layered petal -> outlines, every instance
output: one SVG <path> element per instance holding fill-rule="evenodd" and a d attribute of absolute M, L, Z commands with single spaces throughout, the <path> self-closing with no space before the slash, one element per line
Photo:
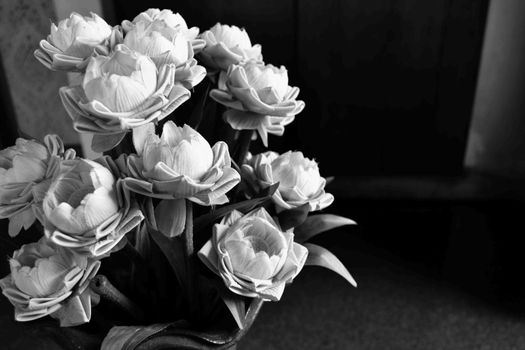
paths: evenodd
<path fill-rule="evenodd" d="M 272 218 L 264 208 L 258 208 L 244 215 L 235 211 L 223 218 L 220 224 L 214 226 L 213 236 L 199 251 L 198 256 L 205 265 L 221 277 L 228 289 L 237 294 L 252 298 L 257 297 L 267 300 L 276 301 L 281 298 L 285 286 L 300 272 L 306 261 L 307 251 L 305 247 L 293 242 L 293 234 L 289 232 L 283 232 L 276 221 Z"/>

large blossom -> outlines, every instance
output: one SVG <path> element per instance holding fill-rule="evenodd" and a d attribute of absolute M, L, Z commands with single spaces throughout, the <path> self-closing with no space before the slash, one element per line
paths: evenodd
<path fill-rule="evenodd" d="M 126 35 L 124 40 L 124 44 L 133 50 L 141 53 L 151 58 L 155 63 L 159 69 L 166 64 L 173 64 L 176 66 L 175 81 L 183 84 L 186 88 L 190 89 L 202 81 L 206 75 L 206 70 L 201 66 L 197 65 L 197 61 L 194 58 L 194 52 L 191 43 L 179 29 L 170 27 L 164 20 L 157 20 L 148 24 L 141 22 L 137 23 Z"/>
<path fill-rule="evenodd" d="M 143 218 L 142 214 L 135 205 L 131 203 L 129 193 L 124 190 L 121 183 L 108 168 L 94 161 L 80 159 L 69 162 L 70 169 L 59 176 L 51 185 L 44 199 L 43 207 L 46 217 L 45 234 L 52 241 L 58 245 L 74 249 L 80 253 L 85 253 L 95 256 L 100 256 L 109 252 L 121 241 L 125 234 L 138 225 Z M 100 162 L 109 162 L 109 158 L 105 157 Z"/>
<path fill-rule="evenodd" d="M 199 27 L 193 27 L 189 28 L 183 17 L 178 13 L 174 13 L 168 9 L 161 10 L 157 8 L 151 8 L 136 16 L 133 21 L 123 20 L 122 25 L 124 31 L 128 32 L 132 30 L 138 23 L 142 23 L 146 25 L 156 21 L 162 21 L 171 28 L 175 29 L 182 34 L 183 34 L 186 39 L 191 42 L 193 50 L 197 52 L 203 48 L 205 44 L 204 40 L 197 38 L 199 31 Z"/>
<path fill-rule="evenodd" d="M 213 99 L 229 108 L 224 114 L 225 119 L 235 130 L 257 130 L 265 146 L 267 146 L 267 133 L 281 136 L 284 132 L 284 127 L 292 122 L 297 114 L 301 112 L 305 105 L 303 101 L 295 100 L 299 93 L 299 88 L 288 86 L 288 74 L 284 67 L 277 68 L 271 65 L 266 65 L 253 61 L 235 65 L 231 65 L 226 72 L 221 73 L 217 89 L 211 90 L 210 95 Z"/>
<path fill-rule="evenodd" d="M 334 199 L 333 195 L 325 192 L 324 188 L 327 181 L 320 174 L 318 166 L 316 162 L 303 156 L 302 152 L 293 152 L 289 151 L 281 155 L 274 152 L 266 152 L 255 156 L 249 160 L 247 164 L 243 164 L 242 169 L 243 174 L 261 187 L 267 187 L 275 183 L 279 182 L 279 186 L 272 198 L 277 207 L 278 211 L 292 209 L 307 204 L 309 205 L 309 210 L 314 211 L 323 209 L 330 205 Z"/>
<path fill-rule="evenodd" d="M 47 40 L 41 40 L 38 48 L 34 53 L 35 57 L 46 67 L 53 70 L 58 70 L 83 72 L 87 66 L 89 58 L 95 53 L 103 55 L 108 55 L 115 45 L 122 41 L 122 34 L 118 27 L 112 28 L 101 18 L 92 12 L 90 16 L 83 16 L 76 13 L 72 13 L 69 18 L 60 21 L 57 27 L 53 22 L 51 25 L 51 30 Z"/>
<path fill-rule="evenodd" d="M 164 125 L 161 137 L 156 136 L 151 129 L 148 135 L 143 138 L 143 144 L 135 146 L 140 154 L 128 156 L 128 165 L 130 176 L 124 180 L 126 187 L 133 191 L 149 197 L 164 199 L 157 207 L 159 211 L 157 217 L 162 218 L 164 213 L 170 212 L 177 216 L 176 225 L 170 229 L 170 235 L 175 235 L 180 233 L 184 227 L 185 204 L 183 199 L 187 199 L 195 203 L 206 206 L 225 203 L 229 200 L 225 194 L 240 181 L 240 176 L 231 166 L 231 161 L 227 145 L 223 142 L 217 142 L 213 147 L 197 132 L 188 126 L 178 127 L 171 121 L 167 121 Z"/>
<path fill-rule="evenodd" d="M 59 319 L 62 326 L 72 326 L 90 321 L 91 313 L 91 301 L 92 295 L 88 287 L 91 279 L 97 272 L 101 262 L 76 254 L 72 251 L 55 245 L 43 237 L 40 241 L 24 245 L 18 250 L 14 252 L 13 257 L 9 260 L 11 273 L 0 281 L 3 294 L 7 297 L 14 307 L 16 321 L 31 321 L 49 315 Z"/>
<path fill-rule="evenodd" d="M 9 236 L 16 236 L 22 228 L 28 229 L 37 218 L 43 224 L 42 200 L 52 180 L 58 173 L 60 169 L 60 160 L 65 159 L 72 159 L 76 156 L 73 150 L 65 151 L 61 139 L 55 135 L 47 135 L 43 144 L 36 141 L 18 138 L 15 145 L 0 151 L 0 219 L 9 218 Z"/>
<path fill-rule="evenodd" d="M 294 241 L 292 230 L 282 232 L 279 226 L 264 208 L 259 208 L 243 216 L 240 212 L 234 211 L 223 219 L 220 224 L 214 225 L 212 238 L 203 246 L 198 255 L 205 265 L 221 277 L 226 285 L 232 292 L 248 297 L 258 297 L 266 300 L 277 301 L 281 298 L 286 284 L 292 281 L 301 270 L 305 263 L 308 253 L 307 249 Z"/>
<path fill-rule="evenodd" d="M 245 61 L 250 60 L 262 61 L 261 46 L 258 44 L 252 46 L 251 40 L 244 28 L 240 28 L 234 25 L 230 26 L 218 23 L 200 35 L 205 40 L 206 45 L 199 57 L 204 65 L 212 69 L 218 69 L 226 71 L 231 64 L 238 64 Z"/>
<path fill-rule="evenodd" d="M 111 56 L 99 56 L 91 58 L 81 86 L 61 87 L 60 95 L 67 112 L 74 122 L 74 127 L 78 132 L 95 133 L 94 144 L 98 142 L 103 144 L 96 151 L 105 151 L 110 149 L 120 142 L 127 131 L 150 122 L 161 120 L 169 114 L 190 97 L 190 91 L 181 85 L 175 83 L 176 66 L 171 64 L 162 66 L 158 71 L 153 61 L 148 57 L 133 51 L 122 45 L 118 45 Z M 100 142 L 100 138 L 105 136 L 106 143 Z"/>

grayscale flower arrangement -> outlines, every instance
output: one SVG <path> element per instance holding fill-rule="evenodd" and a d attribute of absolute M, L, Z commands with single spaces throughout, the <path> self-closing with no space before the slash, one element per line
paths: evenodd
<path fill-rule="evenodd" d="M 333 269 L 355 287 L 355 281 L 344 266 L 329 250 L 307 241 L 320 233 L 355 222 L 347 218 L 319 212 L 330 206 L 335 197 L 325 191 L 326 179 L 320 175 L 318 164 L 298 151 L 250 153 L 250 146 L 269 147 L 268 134 L 280 136 L 306 105 L 298 99 L 299 88 L 290 86 L 286 68 L 264 63 L 261 46 L 252 44 L 246 30 L 219 23 L 201 34 L 197 27 L 189 28 L 182 16 L 169 10 L 150 9 L 113 28 L 97 15 L 84 16 L 74 13 L 51 28 L 49 36 L 39 44 L 34 56 L 49 70 L 78 73 L 77 84 L 60 88 L 59 95 L 76 131 L 93 135 L 91 149 L 105 155 L 93 160 L 80 158 L 55 135 L 49 135 L 42 141 L 19 138 L 13 146 L 0 151 L 0 218 L 9 219 L 9 235 L 13 237 L 34 225 L 41 237 L 35 242 L 22 245 L 9 259 L 11 273 L 0 281 L 3 294 L 13 304 L 15 320 L 25 322 L 51 315 L 62 328 L 91 322 L 98 310 L 109 327 L 101 349 L 135 349 L 147 343 L 183 348 L 230 348 L 247 332 L 264 301 L 278 302 L 286 288 L 307 264 Z"/>

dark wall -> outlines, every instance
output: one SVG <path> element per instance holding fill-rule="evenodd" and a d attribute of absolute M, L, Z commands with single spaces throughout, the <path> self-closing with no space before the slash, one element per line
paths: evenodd
<path fill-rule="evenodd" d="M 456 174 L 462 171 L 464 151 L 472 106 L 488 0 L 339 0 L 305 1 L 292 0 L 266 1 L 245 0 L 161 1 L 114 0 L 114 13 L 117 20 L 131 19 L 140 12 L 150 7 L 169 8 L 182 14 L 190 26 L 199 26 L 203 31 L 217 22 L 245 26 L 254 42 L 262 44 L 265 61 L 276 65 L 285 64 L 289 70 L 291 84 L 299 86 L 302 90 L 300 96 L 306 103 L 306 108 L 287 129 L 284 140 L 272 138 L 269 145 L 280 150 L 300 148 L 307 155 L 320 161 L 324 175 L 431 174 Z"/>

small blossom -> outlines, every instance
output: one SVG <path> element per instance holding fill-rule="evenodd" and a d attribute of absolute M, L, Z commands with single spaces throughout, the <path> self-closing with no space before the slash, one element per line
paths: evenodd
<path fill-rule="evenodd" d="M 52 180 L 60 170 L 60 163 L 63 158 L 70 159 L 75 158 L 75 152 L 71 150 L 64 151 L 63 142 L 55 135 L 47 135 L 43 144 L 36 141 L 18 138 L 15 145 L 0 151 L 0 219 L 9 218 L 9 236 L 16 236 L 23 227 L 27 230 L 37 218 L 43 224 L 42 200 Z"/>
<path fill-rule="evenodd" d="M 161 10 L 157 8 L 151 8 L 141 13 L 134 18 L 132 22 L 125 20 L 122 22 L 122 26 L 125 31 L 129 32 L 133 30 L 137 24 L 141 23 L 147 25 L 153 22 L 160 21 L 164 22 L 168 26 L 173 29 L 175 29 L 184 36 L 187 40 L 191 42 L 193 50 L 197 52 L 203 48 L 205 44 L 204 40 L 196 38 L 199 33 L 199 28 L 197 27 L 188 28 L 187 24 L 183 17 L 178 13 L 174 13 L 168 9 Z"/>
<path fill-rule="evenodd" d="M 235 65 L 231 65 L 226 72 L 221 73 L 217 89 L 211 90 L 210 95 L 213 99 L 229 108 L 224 114 L 224 118 L 234 130 L 257 130 L 265 146 L 267 146 L 267 133 L 281 136 L 284 132 L 284 127 L 292 122 L 297 114 L 301 112 L 305 105 L 303 101 L 295 100 L 299 93 L 299 88 L 288 86 L 288 74 L 284 67 L 277 68 L 271 65 L 266 65 L 253 61 Z"/>
<path fill-rule="evenodd" d="M 198 255 L 205 265 L 221 277 L 228 288 L 234 293 L 253 298 L 258 297 L 266 300 L 277 301 L 281 298 L 286 284 L 291 282 L 304 266 L 308 253 L 307 249 L 303 246 L 294 242 L 294 236 L 291 230 L 283 232 L 275 221 L 264 208 L 259 208 L 243 216 L 240 212 L 234 211 L 223 219 L 220 224 L 214 225 L 212 238 L 203 246 Z"/>
<path fill-rule="evenodd" d="M 199 56 L 204 65 L 212 69 L 218 69 L 226 71 L 230 65 L 239 63 L 250 60 L 254 60 L 262 62 L 261 46 L 257 44 L 252 46 L 250 38 L 245 30 L 233 25 L 231 26 L 218 23 L 200 35 L 206 41 L 206 46 Z"/>
<path fill-rule="evenodd" d="M 201 66 L 197 65 L 197 61 L 193 58 L 194 52 L 191 43 L 180 30 L 171 27 L 161 20 L 157 20 L 147 24 L 140 22 L 131 29 L 126 35 L 123 43 L 132 50 L 139 52 L 151 58 L 155 63 L 159 69 L 166 64 L 173 64 L 177 67 L 175 75 L 175 81 L 183 84 L 186 88 L 190 89 L 202 81 L 206 75 L 206 70 Z"/>
<path fill-rule="evenodd" d="M 74 249 L 82 253 L 86 252 L 94 256 L 100 256 L 107 253 L 117 245 L 124 236 L 142 220 L 142 214 L 135 208 L 130 208 L 130 203 L 126 199 L 121 187 L 110 170 L 97 162 L 83 159 L 71 161 L 70 169 L 59 176 L 51 185 L 44 199 L 43 207 L 46 218 L 45 233 L 56 244 Z"/>
<path fill-rule="evenodd" d="M 3 293 L 15 307 L 15 320 L 20 321 L 31 321 L 49 315 L 58 318 L 63 326 L 70 326 L 89 322 L 91 314 L 91 295 L 88 286 L 89 282 L 99 269 L 100 262 L 76 254 L 72 251 L 55 245 L 43 237 L 40 241 L 24 245 L 18 250 L 14 252 L 13 256 L 9 261 L 11 274 L 0 280 L 0 286 Z M 80 305 L 80 307 L 70 307 L 74 305 Z"/>
<path fill-rule="evenodd" d="M 278 211 L 291 209 L 299 207 L 305 204 L 309 204 L 310 211 L 314 211 L 323 209 L 330 205 L 334 199 L 333 195 L 326 193 L 324 189 L 326 181 L 320 174 L 318 166 L 316 162 L 303 156 L 302 152 L 292 152 L 290 151 L 280 155 L 274 152 L 266 152 L 255 156 L 250 159 L 248 163 L 242 166 L 243 174 L 257 183 L 262 187 L 267 187 L 275 183 L 279 182 L 279 187 L 272 198 L 278 209 Z"/>
<path fill-rule="evenodd" d="M 89 58 L 95 52 L 99 54 L 108 55 L 112 48 L 122 40 L 122 35 L 118 28 L 112 28 L 100 17 L 92 12 L 90 16 L 83 16 L 76 13 L 72 13 L 69 18 L 62 20 L 56 25 L 52 22 L 50 34 L 47 39 L 40 42 L 40 48 L 35 51 L 35 57 L 49 69 L 56 70 L 76 71 L 83 72 L 85 69 Z"/>

